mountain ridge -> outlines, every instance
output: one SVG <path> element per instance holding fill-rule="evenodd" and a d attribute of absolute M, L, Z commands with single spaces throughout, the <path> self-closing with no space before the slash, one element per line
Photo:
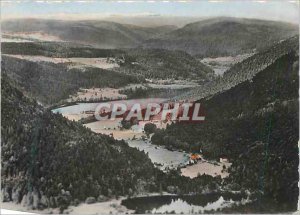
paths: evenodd
<path fill-rule="evenodd" d="M 141 46 L 147 48 L 162 48 L 172 50 L 181 50 L 193 55 L 202 56 L 215 56 L 234 55 L 251 52 L 256 49 L 270 45 L 273 43 L 294 35 L 298 33 L 298 27 L 290 23 L 266 20 L 225 17 L 216 17 L 202 20 L 190 23 L 178 28 L 173 26 L 165 25 L 153 27 L 142 27 L 137 25 L 127 24 L 122 24 L 115 22 L 103 20 L 84 20 L 80 21 L 48 20 L 26 19 L 28 20 L 7 20 L 2 23 L 2 30 L 7 33 L 26 32 L 42 32 L 60 38 L 60 39 L 88 45 L 92 45 L 101 48 L 135 48 Z"/>
<path fill-rule="evenodd" d="M 265 47 L 273 43 L 282 39 L 285 39 L 298 33 L 298 26 L 289 23 L 252 19 L 246 19 L 227 17 L 218 17 L 216 18 L 208 19 L 188 24 L 181 28 L 175 30 L 164 35 L 157 39 L 149 39 L 144 46 L 153 48 L 158 47 L 174 50 L 176 49 L 185 51 L 192 55 L 205 56 L 217 56 L 234 55 L 253 52 L 254 49 Z"/>

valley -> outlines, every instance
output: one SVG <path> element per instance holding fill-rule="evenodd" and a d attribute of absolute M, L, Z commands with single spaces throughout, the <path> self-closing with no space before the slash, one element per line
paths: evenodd
<path fill-rule="evenodd" d="M 201 62 L 210 67 L 213 69 L 216 75 L 220 75 L 221 76 L 229 69 L 235 64 L 236 64 L 244 60 L 249 57 L 251 57 L 254 53 L 252 54 L 246 54 L 234 56 L 235 57 L 230 56 L 226 57 L 210 58 L 205 58 L 201 59 Z"/>
<path fill-rule="evenodd" d="M 228 176 L 225 169 L 221 169 L 223 165 L 227 166 L 226 169 L 230 166 L 230 163 L 222 163 L 214 161 L 207 161 L 203 158 L 195 164 L 191 166 L 188 166 L 190 162 L 190 154 L 183 151 L 170 150 L 163 147 L 153 145 L 151 142 L 151 137 L 147 138 L 142 124 L 133 126 L 129 129 L 124 129 L 121 124 L 122 118 L 115 120 L 109 120 L 97 121 L 85 124 L 83 125 L 96 133 L 109 135 L 118 140 L 125 140 L 130 147 L 136 148 L 146 154 L 150 159 L 154 165 L 163 170 L 182 168 L 182 175 L 193 178 L 199 174 L 201 175 L 206 174 L 214 177 L 220 175 L 223 177 Z M 60 113 L 69 120 L 82 121 L 88 117 L 94 116 L 94 113 L 87 114 L 87 112 L 93 112 L 98 104 L 99 103 L 92 103 L 86 104 L 82 103 L 72 106 L 64 107 L 52 110 L 55 113 Z M 162 123 L 158 128 L 165 129 L 167 124 Z M 132 101 L 127 99 L 126 102 L 130 103 Z M 165 100 L 163 99 L 159 101 Z"/>
<path fill-rule="evenodd" d="M 116 63 L 115 63 L 113 59 L 105 58 L 55 58 L 42 56 L 38 56 L 18 55 L 6 55 L 6 56 L 20 59 L 35 62 L 48 62 L 56 64 L 67 64 L 69 69 L 76 68 L 82 69 L 84 71 L 85 66 L 86 67 L 92 67 L 106 69 L 111 69 L 120 66 Z"/>
<path fill-rule="evenodd" d="M 31 19 L 29 23 L 25 20 L 11 20 L 3 22 L 4 38 L 1 44 L 1 86 L 2 108 L 1 142 L 2 170 L 1 189 L 3 205 L 6 209 L 14 209 L 42 213 L 108 213 L 112 214 L 125 213 L 256 213 L 291 212 L 297 209 L 298 181 L 298 96 L 299 44 L 298 27 L 289 23 L 251 19 L 220 17 L 192 22 L 180 27 L 168 26 L 145 27 L 100 20 L 63 21 Z M 130 107 L 137 103 L 146 104 L 150 101 L 158 104 L 187 101 L 200 102 L 204 109 L 205 119 L 203 123 L 179 123 L 171 120 L 127 121 L 121 118 L 98 121 L 95 117 L 96 106 L 104 102 L 125 104 Z M 152 130 L 146 130 L 146 124 L 152 124 Z"/>

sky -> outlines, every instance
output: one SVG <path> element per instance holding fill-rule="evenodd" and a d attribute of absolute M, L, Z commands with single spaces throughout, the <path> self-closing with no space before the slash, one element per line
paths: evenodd
<path fill-rule="evenodd" d="M 128 0 L 114 1 L 104 0 L 102 1 L 90 0 L 16 0 L 1 0 L 1 19 L 22 18 L 44 18 L 67 19 L 95 19 L 114 15 L 127 16 L 173 16 L 196 17 L 231 16 L 236 17 L 255 18 L 273 20 L 277 20 L 295 23 L 299 23 L 299 1 L 279 0 L 270 1 L 252 0 L 253 1 L 215 0 L 208 1 L 203 0 L 193 1 L 189 0 L 183 1 L 170 1 L 159 0 L 155 1 L 139 0 L 132 1 Z"/>

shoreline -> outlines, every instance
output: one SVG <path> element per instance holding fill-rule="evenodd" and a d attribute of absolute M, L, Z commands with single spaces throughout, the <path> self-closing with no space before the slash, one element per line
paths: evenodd
<path fill-rule="evenodd" d="M 127 208 L 121 204 L 123 200 L 131 198 L 125 197 L 121 197 L 117 199 L 115 197 L 104 202 L 97 202 L 90 204 L 83 202 L 76 206 L 70 205 L 65 211 L 64 209 L 64 214 L 99 214 L 97 213 L 105 214 L 132 214 L 136 212 Z M 16 214 L 15 211 L 19 214 L 59 214 L 59 208 L 49 208 L 41 210 L 36 209 L 36 210 L 32 209 L 29 207 L 11 201 L 9 202 L 1 202 L 1 214 Z M 174 194 L 164 192 L 162 194 L 156 193 L 142 194 L 131 197 L 132 198 L 152 197 L 159 196 L 176 195 Z M 7 211 L 9 213 L 2 213 L 2 209 Z"/>

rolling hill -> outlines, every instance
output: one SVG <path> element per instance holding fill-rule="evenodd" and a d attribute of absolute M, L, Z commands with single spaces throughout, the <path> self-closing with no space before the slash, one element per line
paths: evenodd
<path fill-rule="evenodd" d="M 235 55 L 245 53 L 251 53 L 279 41 L 298 34 L 298 26 L 287 23 L 261 20 L 222 17 L 205 20 L 188 24 L 183 27 L 170 32 L 163 35 L 158 38 L 152 39 L 145 42 L 144 46 L 150 48 L 162 48 L 172 50 L 181 50 L 191 54 L 206 57 Z"/>
<path fill-rule="evenodd" d="M 2 43 L 1 50 L 3 54 L 9 54 L 10 56 L 2 55 L 2 71 L 7 73 L 9 76 L 18 81 L 23 90 L 44 104 L 53 104 L 68 98 L 68 96 L 78 91 L 80 87 L 90 88 L 95 87 L 108 87 L 117 88 L 128 84 L 139 83 L 144 83 L 146 78 L 153 79 L 195 80 L 201 82 L 206 82 L 214 78 L 213 70 L 199 61 L 194 57 L 181 51 L 173 51 L 158 49 L 153 50 L 147 49 L 99 49 L 70 43 L 56 42 L 34 42 L 16 43 L 13 42 L 9 43 Z M 84 68 L 84 72 L 79 66 L 75 68 L 69 67 L 70 63 L 58 63 L 30 60 L 32 56 L 42 56 L 58 58 L 104 58 L 106 61 L 109 57 L 118 63 L 118 67 L 110 69 L 103 69 L 90 66 Z M 29 58 L 21 59 L 17 56 L 26 56 Z"/>
<path fill-rule="evenodd" d="M 130 49 L 125 51 L 127 52 L 121 55 L 125 61 L 120 68 L 115 69 L 117 71 L 132 75 L 139 75 L 151 79 L 164 79 L 197 80 L 202 82 L 206 82 L 213 78 L 214 74 L 213 70 L 199 61 L 194 57 L 182 51 L 174 51 L 159 49 Z"/>
<path fill-rule="evenodd" d="M 46 62 L 34 62 L 12 57 L 3 56 L 1 65 L 2 71 L 18 83 L 22 89 L 24 93 L 36 99 L 43 104 L 48 105 L 52 105 L 66 99 L 71 95 L 77 92 L 80 88 L 105 87 L 110 87 L 115 88 L 132 83 L 139 83 L 144 81 L 133 75 L 121 74 L 117 72 L 98 68 L 88 67 L 84 72 L 79 69 L 74 68 L 69 70 L 66 65 Z"/>
<path fill-rule="evenodd" d="M 199 61 L 198 59 L 182 51 L 174 51 L 159 49 L 144 49 L 140 48 L 130 49 L 99 49 L 88 46 L 84 46 L 71 43 L 57 42 L 24 42 L 20 43 L 12 42 L 4 42 L 2 45 L 1 50 L 3 54 L 16 55 L 41 56 L 60 58 L 72 58 L 76 57 L 85 58 L 115 58 L 118 63 L 119 61 L 120 69 L 114 69 L 114 71 L 133 75 L 144 76 L 145 78 L 178 79 L 187 78 L 199 80 L 208 80 L 213 77 L 213 70 Z"/>
<path fill-rule="evenodd" d="M 45 38 L 47 35 L 54 36 L 63 41 L 92 45 L 101 48 L 111 49 L 116 48 L 132 48 L 140 45 L 147 39 L 161 35 L 175 29 L 175 26 L 169 26 L 149 27 L 149 28 L 122 24 L 106 21 L 68 21 L 48 20 L 26 19 L 21 20 L 11 20 L 2 22 L 2 31 L 7 34 L 11 34 L 15 37 L 23 37 L 32 33 L 42 33 Z"/>
<path fill-rule="evenodd" d="M 274 43 L 287 38 L 298 34 L 298 26 L 289 23 L 261 20 L 224 17 L 218 17 L 191 23 L 179 28 L 172 25 L 166 25 L 151 27 L 142 27 L 134 25 L 125 24 L 121 24 L 114 22 L 97 20 L 83 21 L 43 20 L 32 19 L 18 20 L 11 20 L 2 22 L 2 29 L 5 37 L 21 37 L 26 38 L 31 34 L 43 34 L 44 37 L 49 36 L 53 36 L 63 41 L 95 46 L 98 48 L 112 49 L 117 48 L 132 48 L 141 47 L 158 49 L 181 50 L 193 55 L 202 56 L 222 56 L 235 55 L 245 53 L 251 53 Z"/>

